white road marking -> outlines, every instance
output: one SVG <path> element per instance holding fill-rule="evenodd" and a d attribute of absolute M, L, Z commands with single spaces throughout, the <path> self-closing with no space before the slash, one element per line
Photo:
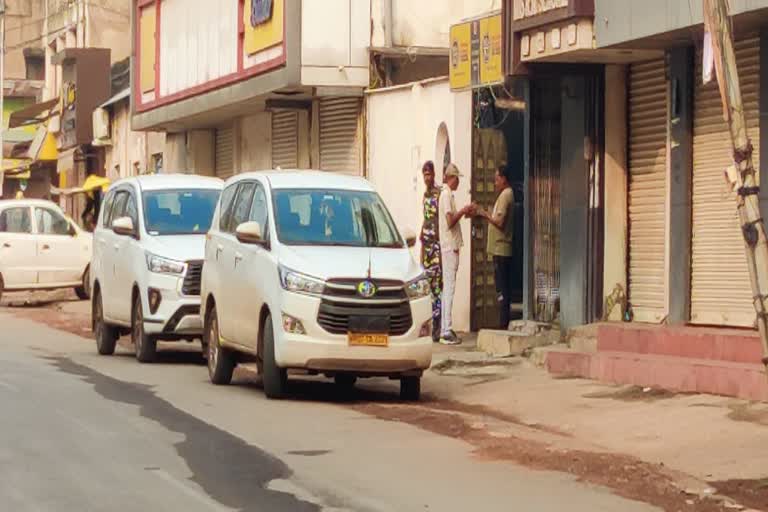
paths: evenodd
<path fill-rule="evenodd" d="M 179 480 L 172 475 L 163 470 L 154 468 L 149 470 L 155 475 L 161 478 L 181 491 L 182 493 L 214 511 L 221 512 L 231 512 L 234 510 L 226 507 L 215 501 L 207 495 L 193 488 L 188 482 Z"/>
<path fill-rule="evenodd" d="M 0 380 L 0 387 L 15 392 L 20 392 L 20 389 L 16 386 L 12 384 L 2 380 Z"/>

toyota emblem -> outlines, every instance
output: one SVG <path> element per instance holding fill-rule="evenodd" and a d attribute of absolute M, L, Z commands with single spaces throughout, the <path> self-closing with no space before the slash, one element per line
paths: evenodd
<path fill-rule="evenodd" d="M 361 297 L 366 298 L 371 298 L 375 296 L 377 292 L 377 287 L 373 282 L 369 281 L 363 281 L 358 284 L 357 288 L 357 292 Z"/>

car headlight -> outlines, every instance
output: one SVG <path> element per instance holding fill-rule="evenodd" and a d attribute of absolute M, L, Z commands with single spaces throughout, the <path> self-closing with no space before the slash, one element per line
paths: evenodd
<path fill-rule="evenodd" d="M 178 261 L 165 258 L 150 253 L 146 253 L 146 260 L 149 271 L 156 273 L 180 275 L 184 274 L 186 267 L 185 263 Z"/>
<path fill-rule="evenodd" d="M 324 281 L 290 270 L 280 267 L 280 278 L 282 287 L 287 291 L 312 295 L 319 295 L 323 292 L 325 285 Z"/>
<path fill-rule="evenodd" d="M 406 284 L 406 293 L 410 299 L 419 299 L 430 295 L 431 291 L 430 283 L 428 277 L 422 276 Z"/>

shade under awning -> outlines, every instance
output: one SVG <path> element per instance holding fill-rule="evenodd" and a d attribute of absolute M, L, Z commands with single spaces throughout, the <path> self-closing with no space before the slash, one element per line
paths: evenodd
<path fill-rule="evenodd" d="M 57 98 L 47 101 L 35 104 L 12 113 L 9 118 L 9 128 L 14 128 L 44 121 L 48 116 L 48 112 L 58 104 L 59 100 L 60 99 Z"/>

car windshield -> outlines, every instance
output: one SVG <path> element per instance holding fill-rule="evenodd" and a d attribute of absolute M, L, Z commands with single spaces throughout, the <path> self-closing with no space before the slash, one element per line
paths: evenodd
<path fill-rule="evenodd" d="M 315 245 L 402 248 L 404 245 L 388 211 L 380 197 L 375 192 L 328 190 L 298 189 L 274 190 L 275 223 L 279 240 L 286 245 Z"/>
<path fill-rule="evenodd" d="M 204 234 L 209 231 L 214 211 L 220 194 L 219 190 L 196 189 L 192 190 L 172 190 L 150 191 L 145 192 L 143 196 L 145 220 L 147 233 L 151 235 L 169 235 Z"/>

